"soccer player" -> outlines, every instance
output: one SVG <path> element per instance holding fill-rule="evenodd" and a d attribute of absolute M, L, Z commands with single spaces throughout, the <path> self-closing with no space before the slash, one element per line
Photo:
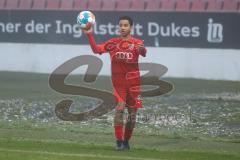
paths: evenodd
<path fill-rule="evenodd" d="M 95 40 L 92 33 L 92 28 L 88 29 L 83 29 L 83 32 L 86 34 L 93 52 L 96 54 L 109 53 L 111 60 L 111 69 L 113 89 L 113 93 L 117 101 L 117 105 L 115 109 L 114 122 L 114 126 L 116 142 L 116 150 L 130 149 L 129 142 L 132 135 L 136 120 L 137 109 L 143 107 L 140 98 L 139 100 L 140 90 L 140 75 L 138 63 L 139 55 L 146 57 L 146 49 L 142 40 L 135 38 L 131 36 L 131 31 L 133 26 L 133 22 L 131 18 L 127 16 L 124 16 L 119 18 L 118 22 L 119 26 L 119 30 L 120 36 L 118 37 L 112 38 L 105 42 L 100 44 L 96 44 Z M 128 116 L 124 127 L 124 109 L 127 108 Z"/>

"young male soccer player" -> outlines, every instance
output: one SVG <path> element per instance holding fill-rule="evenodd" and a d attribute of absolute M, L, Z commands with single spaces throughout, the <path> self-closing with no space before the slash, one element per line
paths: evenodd
<path fill-rule="evenodd" d="M 86 30 L 83 29 L 83 31 L 87 36 L 91 47 L 94 53 L 99 54 L 109 52 L 111 60 L 111 69 L 113 89 L 113 93 L 117 101 L 117 105 L 115 109 L 114 124 L 115 133 L 116 141 L 116 150 L 130 149 L 129 142 L 132 135 L 135 124 L 136 118 L 137 109 L 141 107 L 141 102 L 139 98 L 140 92 L 140 75 L 139 71 L 138 62 L 139 55 L 146 57 L 146 50 L 144 46 L 143 41 L 132 37 L 130 33 L 131 33 L 133 22 L 131 18 L 127 16 L 119 17 L 118 25 L 119 23 L 119 30 L 120 36 L 115 38 L 110 39 L 102 44 L 96 44 L 95 40 L 92 33 L 92 29 Z M 124 130 L 124 125 L 123 116 L 125 106 L 128 111 L 128 115 Z"/>

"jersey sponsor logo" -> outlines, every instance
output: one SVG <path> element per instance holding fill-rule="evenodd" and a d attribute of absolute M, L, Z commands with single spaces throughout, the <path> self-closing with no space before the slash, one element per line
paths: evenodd
<path fill-rule="evenodd" d="M 129 52 L 116 52 L 115 57 L 118 59 L 133 59 L 133 53 Z"/>

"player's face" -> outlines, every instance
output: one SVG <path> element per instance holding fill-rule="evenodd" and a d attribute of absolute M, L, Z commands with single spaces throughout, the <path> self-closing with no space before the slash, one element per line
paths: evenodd
<path fill-rule="evenodd" d="M 119 23 L 119 27 L 120 35 L 123 37 L 127 37 L 130 33 L 132 28 L 128 20 L 120 20 Z"/>

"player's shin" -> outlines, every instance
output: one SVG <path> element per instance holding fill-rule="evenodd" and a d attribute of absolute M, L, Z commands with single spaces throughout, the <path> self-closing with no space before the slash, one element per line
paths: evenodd
<path fill-rule="evenodd" d="M 120 106 L 117 106 L 115 110 L 114 123 L 115 134 L 116 140 L 122 140 L 123 138 L 123 120 L 124 108 Z"/>
<path fill-rule="evenodd" d="M 124 140 L 126 141 L 130 140 L 131 137 L 135 126 L 136 121 L 136 117 L 137 109 L 133 108 L 128 108 L 128 114 L 127 121 L 125 127 L 124 136 Z"/>

